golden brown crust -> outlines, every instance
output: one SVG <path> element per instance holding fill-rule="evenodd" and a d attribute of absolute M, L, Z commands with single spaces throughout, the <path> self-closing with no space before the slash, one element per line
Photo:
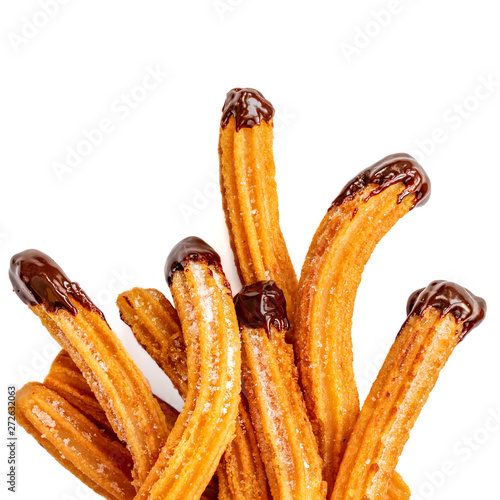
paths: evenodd
<path fill-rule="evenodd" d="M 138 341 L 158 364 L 169 376 L 183 398 L 187 398 L 187 366 L 185 345 L 183 338 L 179 337 L 180 325 L 176 311 L 165 296 L 157 290 L 153 289 L 134 288 L 121 294 L 117 301 L 122 319 L 129 325 Z M 242 393 L 236 426 L 234 439 L 227 447 L 217 472 L 220 487 L 219 498 L 259 500 L 271 499 L 265 472 L 258 447 L 254 429 L 251 421 L 245 396 Z"/>
<path fill-rule="evenodd" d="M 51 387 L 48 387 L 44 381 L 44 385 L 58 393 L 63 399 L 67 393 L 71 396 L 71 404 L 85 416 L 95 423 L 102 432 L 106 432 L 121 446 L 109 423 L 105 414 L 78 368 L 74 363 L 66 352 L 63 349 L 56 357 L 46 378 L 45 381 L 49 380 Z M 178 410 L 159 398 L 155 396 L 165 417 L 169 434 L 174 426 L 179 414 Z M 205 500 L 213 500 L 217 499 L 217 482 L 211 481 L 201 498 Z M 132 460 L 126 448 L 122 448 L 129 458 L 130 471 L 132 467 Z M 104 420 L 106 425 L 100 428 L 99 421 Z M 81 472 L 86 479 L 84 482 L 91 481 L 81 470 Z M 80 474 L 76 476 L 83 480 Z M 90 412 L 88 416 L 86 412 Z"/>
<path fill-rule="evenodd" d="M 253 423 L 255 427 L 273 498 L 279 500 L 300 498 L 304 500 L 325 498 L 327 485 L 322 482 L 322 464 L 315 439 L 298 383 L 292 348 L 284 339 L 284 333 L 271 326 L 270 339 L 264 328 L 253 328 L 243 327 L 241 331 L 243 346 L 243 375 Z"/>
<path fill-rule="evenodd" d="M 137 287 L 118 295 L 117 303 L 121 318 L 131 329 L 136 339 L 171 380 L 181 396 L 185 399 L 187 394 L 187 372 L 186 349 L 178 316 L 176 311 L 168 299 L 159 291 L 155 289 L 145 289 Z"/>
<path fill-rule="evenodd" d="M 364 404 L 348 444 L 335 484 L 332 500 L 357 500 L 370 499 L 375 500 L 386 497 L 388 490 L 388 484 L 413 425 L 437 380 L 439 374 L 458 342 L 462 325 L 458 323 L 451 313 L 442 318 L 441 311 L 431 307 L 421 316 L 413 316 L 408 319 L 395 341 Z"/>
<path fill-rule="evenodd" d="M 239 401 L 241 373 L 240 364 L 240 344 L 238 327 L 231 295 L 225 277 L 218 267 L 203 261 L 187 259 L 183 269 L 176 270 L 173 275 L 171 289 L 181 324 L 187 351 L 188 381 L 188 391 L 184 407 L 154 467 L 138 493 L 137 500 L 148 498 L 176 499 L 180 497 L 194 499 L 200 498 L 216 469 L 226 447 L 233 438 Z"/>
<path fill-rule="evenodd" d="M 104 430 L 113 438 L 118 439 L 107 419 L 106 415 L 79 369 L 65 350 L 61 350 L 52 363 L 48 374 L 45 378 L 43 384 L 50 389 L 57 393 L 65 399 L 99 427 Z M 178 410 L 156 396 L 155 397 L 165 417 L 168 433 L 172 429 L 179 414 Z"/>
<path fill-rule="evenodd" d="M 84 376 L 102 407 L 114 431 L 121 441 L 125 441 L 134 461 L 133 477 L 135 487 L 140 486 L 153 466 L 168 435 L 168 430 L 163 413 L 151 392 L 149 384 L 121 343 L 101 315 L 84 307 L 79 303 L 71 299 L 77 312 L 74 316 L 66 310 L 55 312 L 47 311 L 43 305 L 30 306 L 51 334 L 69 354 Z"/>
<path fill-rule="evenodd" d="M 57 393 L 65 399 L 99 427 L 106 430 L 109 435 L 117 438 L 105 413 L 82 374 L 67 352 L 63 348 L 52 362 L 49 372 L 45 378 L 43 385 Z"/>
<path fill-rule="evenodd" d="M 299 286 L 295 319 L 296 357 L 309 416 L 319 443 L 320 453 L 324 461 L 323 478 L 328 481 L 331 492 L 344 450 L 359 413 L 359 399 L 353 371 L 351 328 L 354 301 L 363 269 L 377 243 L 397 221 L 411 209 L 414 195 L 410 195 L 398 203 L 398 196 L 405 188 L 404 183 L 397 183 L 365 201 L 374 188 L 371 184 L 356 194 L 352 199 L 347 199 L 339 206 L 332 207 L 324 218 L 315 234 L 303 267 Z"/>
<path fill-rule="evenodd" d="M 221 482 L 221 472 L 226 478 L 230 498 L 250 500 L 263 500 L 272 498 L 269 487 L 256 436 L 255 429 L 251 421 L 247 400 L 243 393 L 240 396 L 239 412 L 237 418 L 234 438 L 227 447 L 222 459 L 223 471 L 218 471 L 219 482 Z"/>
<path fill-rule="evenodd" d="M 404 481 L 402 477 L 395 471 L 392 476 L 388 487 L 387 494 L 384 500 L 410 500 L 411 496 L 411 491 L 408 485 Z"/>
<path fill-rule="evenodd" d="M 258 125 L 236 131 L 234 118 L 232 115 L 226 127 L 220 130 L 219 143 L 220 181 L 224 211 L 235 261 L 242 283 L 248 285 L 264 280 L 273 279 L 284 292 L 289 309 L 293 308 L 298 282 L 279 224 L 278 198 L 275 177 L 275 167 L 272 147 L 273 139 L 273 124 L 263 121 Z"/>
<path fill-rule="evenodd" d="M 111 500 L 131 500 L 136 496 L 131 477 L 132 459 L 125 447 L 110 437 L 54 391 L 37 382 L 31 382 L 22 387 L 16 394 L 16 421 L 43 447 L 62 465 L 97 493 Z"/>

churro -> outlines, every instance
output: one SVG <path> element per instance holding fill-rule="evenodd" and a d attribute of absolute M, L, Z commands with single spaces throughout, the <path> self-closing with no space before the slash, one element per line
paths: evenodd
<path fill-rule="evenodd" d="M 132 462 L 130 454 L 122 444 L 105 433 L 57 393 L 37 382 L 31 382 L 22 387 L 16 394 L 16 421 L 43 447 L 62 465 L 97 493 L 111 500 L 132 500 L 135 495 L 131 474 Z"/>
<path fill-rule="evenodd" d="M 156 400 L 152 395 L 149 384 L 119 340 L 109 327 L 102 313 L 90 300 L 77 283 L 71 282 L 57 264 L 48 256 L 37 250 L 27 250 L 12 257 L 9 275 L 16 294 L 40 319 L 49 332 L 69 354 L 84 376 L 105 412 L 106 416 L 119 439 L 126 442 L 134 463 L 133 473 L 134 485 L 138 489 L 151 470 L 168 435 L 168 431 L 164 416 Z"/>
<path fill-rule="evenodd" d="M 66 352 L 62 349 L 53 362 L 49 372 L 44 381 L 44 386 L 51 389 L 65 399 L 77 410 L 96 424 L 100 431 L 104 431 L 117 441 L 117 438 L 108 422 L 104 411 L 100 406 L 82 374 Z M 168 430 L 169 433 L 174 426 L 179 414 L 177 410 L 157 396 L 155 396 L 165 417 Z M 218 490 L 217 483 L 212 480 L 205 490 L 202 497 L 203 500 L 212 500 L 218 498 Z M 123 448 L 123 453 L 128 456 L 129 470 L 129 475 L 132 468 L 132 460 L 126 448 Z M 95 457 L 90 461 L 99 459 L 99 457 Z M 80 470 L 83 474 L 84 467 Z"/>
<path fill-rule="evenodd" d="M 166 297 L 157 290 L 136 287 L 119 295 L 117 302 L 122 320 L 130 327 L 137 340 L 170 378 L 182 397 L 187 398 L 187 370 L 186 349 L 177 313 Z M 258 447 L 245 396 L 241 394 L 238 417 L 236 422 L 235 437 L 227 447 L 217 472 L 220 498 L 255 500 L 265 500 L 271 498 L 264 468 Z"/>
<path fill-rule="evenodd" d="M 187 395 L 188 389 L 186 348 L 179 319 L 176 311 L 168 299 L 159 290 L 136 287 L 120 294 L 116 302 L 119 309 L 121 319 L 130 327 L 134 336 L 139 343 L 167 375 L 184 400 Z"/>
<path fill-rule="evenodd" d="M 322 464 L 318 449 L 299 386 L 297 372 L 293 359 L 293 347 L 285 342 L 285 334 L 289 327 L 286 311 L 285 297 L 274 281 L 263 281 L 243 288 L 235 298 L 235 306 L 242 338 L 242 371 L 253 423 L 256 431 L 272 494 L 274 500 L 312 499 L 317 500 L 326 497 L 326 484 L 322 480 Z"/>
<path fill-rule="evenodd" d="M 429 197 L 430 184 L 425 172 L 413 158 L 404 154 L 389 156 L 362 172 L 348 184 L 334 201 L 315 234 L 303 266 L 298 293 L 295 319 L 296 357 L 309 416 L 319 444 L 320 453 L 323 459 L 323 477 L 328 483 L 331 494 L 339 465 L 359 412 L 359 399 L 354 376 L 351 331 L 354 301 L 364 267 L 377 243 L 401 217 L 418 204 L 422 204 Z"/>
<path fill-rule="evenodd" d="M 275 167 L 273 153 L 273 123 L 274 109 L 271 103 L 257 90 L 249 88 L 235 88 L 228 93 L 224 104 L 220 126 L 219 143 L 220 183 L 224 210 L 232 249 L 241 281 L 246 286 L 262 280 L 274 280 L 283 291 L 290 310 L 294 302 L 298 281 L 279 224 L 278 196 L 275 178 Z"/>
<path fill-rule="evenodd" d="M 188 391 L 184 407 L 154 467 L 138 493 L 137 499 L 158 499 L 199 498 L 216 470 L 225 448 L 233 438 L 241 388 L 240 345 L 238 326 L 229 285 L 223 272 L 219 255 L 200 238 L 189 237 L 177 244 L 171 252 L 167 260 L 165 271 L 180 321 L 187 353 L 188 381 Z"/>
<path fill-rule="evenodd" d="M 102 408 L 81 372 L 65 350 L 61 350 L 52 363 L 49 372 L 43 382 L 44 386 L 54 391 L 64 398 L 90 420 L 113 437 L 118 439 L 107 419 L 105 411 Z M 165 417 L 168 432 L 170 432 L 174 425 L 179 413 L 177 410 L 157 396 L 154 395 Z"/>
<path fill-rule="evenodd" d="M 443 281 L 434 281 L 427 288 L 416 291 L 408 301 L 409 314 L 394 343 L 363 406 L 348 444 L 335 484 L 332 500 L 378 500 L 386 497 L 389 481 L 413 426 L 438 378 L 439 374 L 456 346 L 472 328 L 479 324 L 485 316 L 486 306 L 485 302 L 457 284 Z"/>

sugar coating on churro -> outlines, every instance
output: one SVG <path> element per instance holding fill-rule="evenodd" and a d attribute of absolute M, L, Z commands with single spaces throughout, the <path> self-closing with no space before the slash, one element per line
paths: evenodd
<path fill-rule="evenodd" d="M 45 426 L 50 428 L 54 428 L 56 424 L 54 420 L 45 412 L 40 409 L 37 405 L 33 405 L 32 409 L 32 413 L 37 416 L 41 423 L 43 423 Z"/>
<path fill-rule="evenodd" d="M 251 414 L 268 477 L 273 498 L 281 499 L 296 498 L 316 500 L 324 498 L 325 485 L 322 481 L 321 461 L 311 425 L 307 418 L 306 408 L 297 381 L 297 372 L 294 364 L 292 347 L 284 341 L 289 324 L 286 314 L 286 305 L 284 293 L 273 281 L 262 281 L 243 288 L 234 300 L 239 323 L 243 347 L 243 360 L 242 368 Z"/>

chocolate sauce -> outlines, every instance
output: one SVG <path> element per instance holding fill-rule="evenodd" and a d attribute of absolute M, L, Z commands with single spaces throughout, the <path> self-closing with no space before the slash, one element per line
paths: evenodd
<path fill-rule="evenodd" d="M 388 156 L 360 173 L 346 185 L 338 196 L 333 202 L 330 209 L 341 205 L 344 201 L 353 199 L 357 193 L 365 188 L 370 184 L 375 184 L 379 185 L 363 200 L 366 201 L 371 197 L 378 194 L 390 186 L 402 181 L 406 187 L 398 197 L 398 204 L 407 196 L 414 193 L 415 197 L 412 207 L 425 204 L 430 196 L 430 181 L 425 171 L 415 159 L 409 155 L 401 153 Z"/>
<path fill-rule="evenodd" d="M 170 286 L 172 283 L 172 277 L 175 271 L 184 269 L 188 260 L 203 261 L 218 266 L 222 271 L 220 257 L 212 247 L 203 240 L 197 237 L 191 236 L 180 241 L 171 251 L 167 259 L 164 270 L 167 281 Z"/>
<path fill-rule="evenodd" d="M 407 304 L 407 312 L 408 316 L 421 315 L 430 307 L 441 309 L 443 317 L 450 313 L 455 317 L 458 323 L 463 323 L 460 341 L 476 326 L 484 319 L 486 312 L 486 302 L 481 298 L 476 296 L 466 289 L 452 282 L 438 280 L 432 282 L 425 288 L 420 289 L 414 292 L 410 297 Z"/>
<path fill-rule="evenodd" d="M 234 116 L 236 132 L 243 128 L 251 128 L 256 125 L 260 125 L 261 121 L 270 122 L 274 115 L 275 111 L 271 103 L 265 99 L 263 95 L 257 90 L 250 88 L 235 88 L 227 93 L 226 99 L 222 109 L 221 128 L 225 129 L 231 116 Z"/>
<path fill-rule="evenodd" d="M 278 331 L 283 331 L 289 329 L 289 323 L 286 312 L 286 301 L 283 292 L 274 281 L 261 281 L 245 287 L 234 297 L 235 308 L 240 328 L 246 327 L 253 328 L 264 328 L 270 338 L 270 328 L 272 324 Z"/>
<path fill-rule="evenodd" d="M 71 282 L 55 261 L 41 251 L 31 249 L 18 253 L 12 257 L 10 265 L 9 276 L 15 292 L 24 303 L 31 306 L 42 305 L 50 312 L 56 312 L 61 309 L 66 310 L 74 316 L 78 313 L 71 299 L 72 298 L 89 310 L 98 314 L 104 319 L 102 312 L 93 304 L 77 283 Z"/>

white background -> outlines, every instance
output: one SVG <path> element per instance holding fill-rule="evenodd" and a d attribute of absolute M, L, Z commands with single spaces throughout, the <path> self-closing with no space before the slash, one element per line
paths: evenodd
<path fill-rule="evenodd" d="M 39 248 L 52 256 L 101 308 L 160 396 L 178 405 L 180 401 L 166 379 L 121 323 L 114 302 L 116 293 L 134 286 L 156 287 L 168 294 L 162 271 L 167 253 L 178 240 L 190 234 L 202 236 L 220 252 L 235 293 L 239 288 L 228 243 L 217 184 L 217 146 L 220 111 L 227 91 L 237 86 L 257 87 L 277 108 L 275 149 L 282 229 L 298 273 L 313 233 L 332 200 L 351 177 L 388 154 L 403 151 L 417 155 L 432 179 L 432 195 L 428 204 L 409 213 L 380 243 L 367 266 L 359 290 L 354 319 L 355 368 L 363 398 L 404 318 L 408 294 L 435 279 L 455 280 L 488 300 L 488 318 L 455 350 L 415 427 L 398 467 L 418 498 L 498 498 L 498 472 L 500 463 L 499 304 L 498 190 L 500 113 L 499 9 L 496 1 L 377 0 L 357 2 L 236 0 L 176 2 L 62 1 L 46 16 L 37 0 L 3 3 L 0 19 L 1 45 L 0 237 L 2 344 L 2 389 L 6 405 L 8 385 L 43 379 L 57 348 L 36 317 L 14 296 L 7 275 L 10 255 L 27 248 Z M 94 497 L 19 428 L 18 499 L 81 499 Z M 79 164 L 57 176 L 54 164 L 65 162 L 68 149 L 80 146 L 87 155 Z M 104 123 L 107 130 L 100 143 L 85 151 L 85 134 Z M 140 88 L 148 72 L 156 71 L 157 81 L 146 79 L 148 89 Z M 7 452 L 4 446 L 2 469 L 7 470 Z"/>

